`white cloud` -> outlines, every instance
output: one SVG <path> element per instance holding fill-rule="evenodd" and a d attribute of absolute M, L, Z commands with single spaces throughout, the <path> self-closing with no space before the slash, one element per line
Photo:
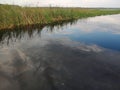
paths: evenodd
<path fill-rule="evenodd" d="M 35 5 L 40 6 L 47 6 L 51 5 L 58 6 L 67 6 L 82 7 L 120 7 L 120 0 L 0 0 L 0 3 L 6 3 L 11 4 L 15 3 L 13 4 L 24 5 L 30 5 L 37 6 Z"/>

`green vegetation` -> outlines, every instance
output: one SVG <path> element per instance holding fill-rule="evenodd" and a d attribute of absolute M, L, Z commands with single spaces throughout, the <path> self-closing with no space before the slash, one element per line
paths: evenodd
<path fill-rule="evenodd" d="M 23 7 L 12 5 L 4 5 L 0 4 L 0 29 L 11 28 L 16 27 L 14 26 L 26 25 L 30 25 L 35 24 L 44 25 L 57 22 L 62 21 L 73 19 L 75 19 L 89 17 L 101 15 L 112 14 L 116 14 L 120 13 L 120 9 L 91 9 L 75 8 L 61 8 L 57 7 L 55 8 L 51 7 L 45 8 L 33 7 Z"/>

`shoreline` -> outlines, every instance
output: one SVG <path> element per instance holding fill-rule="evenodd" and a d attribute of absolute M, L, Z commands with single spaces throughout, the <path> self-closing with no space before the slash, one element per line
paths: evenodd
<path fill-rule="evenodd" d="M 0 5 L 0 12 L 1 10 L 0 19 L 0 30 L 13 29 L 17 27 L 22 27 L 38 25 L 39 26 L 44 26 L 56 23 L 60 24 L 59 23 L 68 21 L 72 20 L 76 20 L 84 18 L 92 17 L 96 16 L 107 15 L 120 14 L 120 9 L 111 10 L 107 9 L 92 9 L 76 8 L 61 8 L 53 7 L 55 8 L 50 7 L 46 8 L 42 8 L 34 7 L 35 8 L 28 7 L 24 7 L 9 5 Z"/>

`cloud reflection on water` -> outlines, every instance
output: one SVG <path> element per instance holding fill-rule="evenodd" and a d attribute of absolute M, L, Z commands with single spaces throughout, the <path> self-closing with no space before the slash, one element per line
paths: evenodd
<path fill-rule="evenodd" d="M 101 27 L 102 32 L 105 32 L 106 27 L 108 31 L 109 27 L 104 26 L 104 24 L 100 25 L 98 25 L 99 21 L 91 21 L 91 19 L 88 19 L 84 21 L 84 20 L 85 19 L 81 20 L 77 23 L 73 25 L 70 25 L 73 23 L 66 24 L 68 23 L 58 25 L 58 26 L 53 25 L 50 27 L 51 26 L 45 27 L 40 28 L 42 29 L 31 30 L 27 30 L 9 31 L 7 32 L 3 31 L 0 37 L 0 72 L 0 90 L 82 90 L 98 90 L 96 89 L 104 90 L 109 89 L 107 90 L 114 89 L 119 90 L 120 88 L 119 84 L 120 80 L 120 52 L 119 52 L 108 50 L 95 44 L 87 44 L 83 42 L 73 40 L 67 35 L 71 35 L 73 34 L 75 36 L 74 32 L 76 32 L 80 35 L 81 33 L 77 31 L 81 31 L 80 30 L 83 32 L 88 33 L 94 32 L 92 31 L 97 30 Z M 117 27 L 111 26 L 117 31 Z M 97 20 L 100 17 L 96 17 Z M 102 16 L 105 17 L 107 16 Z"/>
<path fill-rule="evenodd" d="M 100 75 L 98 74 L 92 75 L 94 74 L 96 70 L 102 74 L 106 72 L 110 73 L 110 75 L 116 75 L 116 70 L 120 68 L 119 67 L 119 62 L 116 62 L 120 59 L 119 53 L 117 54 L 110 52 L 105 54 L 105 50 L 95 45 L 85 45 L 85 44 L 73 41 L 67 38 L 63 38 L 58 40 L 54 39 L 46 38 L 39 39 L 41 38 L 35 38 L 31 40 L 26 42 L 22 42 L 22 43 L 15 46 L 14 49 L 8 47 L 7 51 L 5 48 L 1 51 L 5 53 L 0 54 L 1 60 L 0 69 L 0 76 L 1 82 L 0 80 L 0 85 L 3 85 L 2 83 L 4 82 L 4 86 L 0 87 L 1 90 L 33 90 L 36 86 L 36 90 L 38 89 L 47 90 L 57 90 L 54 88 L 60 88 L 63 90 L 71 88 L 72 90 L 76 88 L 74 87 L 69 87 L 69 85 L 74 85 L 78 82 L 82 84 L 75 87 L 81 88 L 81 87 L 85 88 L 87 83 L 88 83 L 87 77 L 91 78 L 92 81 L 89 81 L 89 85 L 92 86 L 93 90 L 95 90 L 95 88 L 91 84 L 95 85 L 96 81 L 100 83 L 96 86 L 101 87 L 98 85 L 102 85 L 103 81 L 101 84 L 99 80 L 95 80 L 95 77 L 103 78 L 98 76 Z M 78 81 L 69 82 L 70 79 L 76 80 L 76 78 L 80 78 L 81 80 L 85 82 L 86 83 L 81 83 L 78 79 Z M 114 80 L 112 81 L 111 77 L 110 76 L 109 78 L 110 82 L 116 82 Z M 110 84 L 106 82 L 103 83 L 106 83 L 105 87 L 109 88 L 106 86 Z M 73 73 L 73 71 L 79 72 L 77 74 Z M 112 69 L 109 64 L 113 64 L 113 65 Z M 88 72 L 85 70 L 89 68 Z M 116 83 L 115 84 L 115 86 L 113 83 L 113 87 L 115 87 Z M 4 58 L 1 57 L 2 54 Z M 2 59 L 6 59 L 4 60 L 2 62 Z M 114 66 L 118 67 L 117 69 Z M 6 57 L 6 55 L 8 56 L 10 57 Z M 109 60 L 106 59 L 109 58 Z M 104 72 L 103 70 L 104 67 Z M 118 80 L 120 79 L 119 77 Z"/>
<path fill-rule="evenodd" d="M 74 28 L 78 29 L 78 27 L 80 31 L 86 33 L 90 33 L 98 31 L 103 32 L 110 32 L 114 34 L 120 34 L 120 19 L 119 15 L 110 15 L 106 16 L 102 16 L 93 18 L 95 19 L 91 18 L 80 20 L 81 21 L 72 27 L 72 28 L 76 29 Z"/>

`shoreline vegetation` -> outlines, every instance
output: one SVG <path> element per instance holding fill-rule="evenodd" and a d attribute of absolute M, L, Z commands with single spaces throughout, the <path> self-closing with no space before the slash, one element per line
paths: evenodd
<path fill-rule="evenodd" d="M 45 26 L 43 25 L 48 25 L 53 23 L 57 23 L 65 21 L 74 20 L 82 18 L 92 17 L 94 16 L 107 15 L 116 14 L 120 14 L 120 9 L 101 9 L 79 8 L 71 8 L 55 7 L 23 7 L 12 5 L 6 5 L 0 4 L 0 30 L 11 29 L 15 27 L 24 26 L 28 26 L 37 24 L 38 25 Z"/>

